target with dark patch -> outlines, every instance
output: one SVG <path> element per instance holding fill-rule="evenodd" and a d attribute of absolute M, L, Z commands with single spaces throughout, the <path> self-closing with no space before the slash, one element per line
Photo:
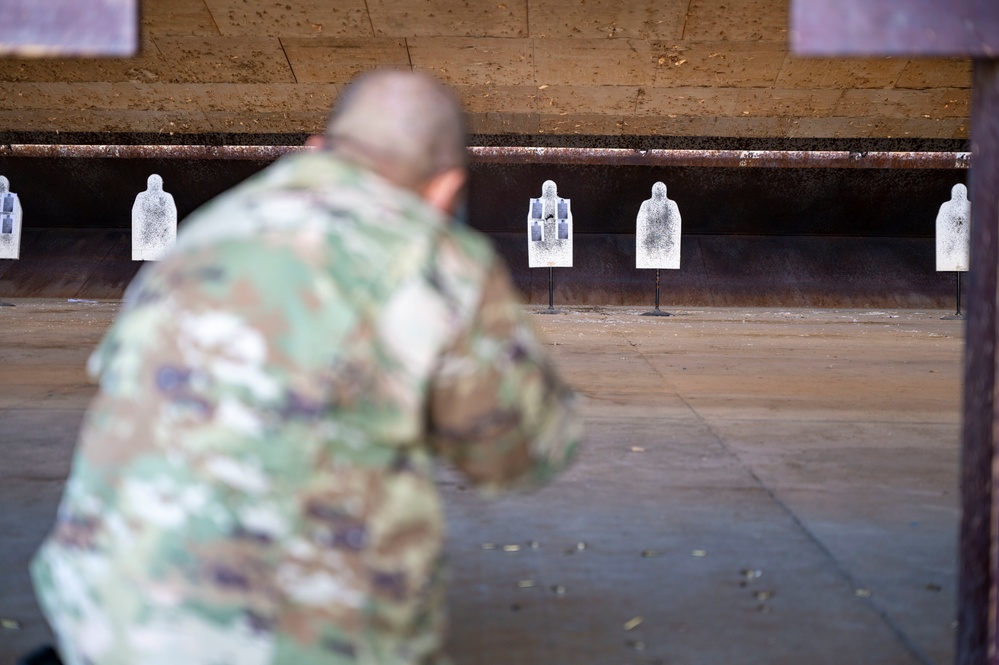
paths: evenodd
<path fill-rule="evenodd" d="M 636 221 L 636 268 L 680 269 L 680 250 L 681 218 L 677 204 L 666 196 L 666 184 L 657 181 L 652 188 L 652 197 L 641 204 Z"/>
<path fill-rule="evenodd" d="M 570 199 L 558 197 L 556 184 L 548 179 L 542 186 L 542 197 L 530 199 L 528 219 L 527 218 L 529 268 L 555 267 L 572 267 L 572 216 Z"/>
<path fill-rule="evenodd" d="M 19 255 L 21 232 L 22 210 L 17 194 L 10 192 L 9 180 L 5 176 L 0 176 L 0 259 L 18 259 Z"/>
<path fill-rule="evenodd" d="M 147 189 L 137 195 L 132 210 L 132 260 L 160 260 L 172 248 L 176 241 L 177 225 L 177 208 L 172 195 L 164 191 L 162 177 L 153 173 L 147 180 Z"/>
<path fill-rule="evenodd" d="M 941 205 L 936 220 L 936 271 L 968 272 L 970 261 L 970 202 L 967 197 L 967 187 L 960 183 L 953 186 L 951 199 Z"/>

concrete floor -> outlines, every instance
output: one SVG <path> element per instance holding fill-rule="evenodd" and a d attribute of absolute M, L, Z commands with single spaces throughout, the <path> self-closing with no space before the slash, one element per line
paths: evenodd
<path fill-rule="evenodd" d="M 452 653 L 458 663 L 482 665 L 786 663 L 875 664 L 952 663 L 957 518 L 962 322 L 940 320 L 945 310 L 688 309 L 668 318 L 639 317 L 640 308 L 572 308 L 563 316 L 534 316 L 566 376 L 580 391 L 589 439 L 578 463 L 554 485 L 535 493 L 485 502 L 447 470 L 440 477 L 450 516 Z M 50 637 L 28 586 L 25 564 L 51 523 L 79 422 L 92 388 L 85 383 L 82 364 L 118 308 L 114 302 L 12 300 L 17 306 L 0 308 L 0 614 L 0 665 Z"/>

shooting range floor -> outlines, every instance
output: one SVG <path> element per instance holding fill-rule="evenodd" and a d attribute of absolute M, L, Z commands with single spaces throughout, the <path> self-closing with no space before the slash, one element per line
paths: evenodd
<path fill-rule="evenodd" d="M 440 477 L 450 520 L 452 654 L 459 665 L 720 664 L 855 664 L 951 663 L 953 646 L 963 321 L 941 320 L 946 310 L 685 309 L 668 318 L 638 316 L 642 308 L 570 308 L 561 316 L 533 316 L 566 376 L 579 392 L 589 436 L 577 464 L 554 484 L 536 493 L 485 501 L 447 470 Z M 82 364 L 119 307 L 115 302 L 17 299 L 0 313 L 0 665 L 51 637 L 34 602 L 26 572 L 29 557 L 51 524 L 80 419 L 93 389 L 86 384 Z"/>

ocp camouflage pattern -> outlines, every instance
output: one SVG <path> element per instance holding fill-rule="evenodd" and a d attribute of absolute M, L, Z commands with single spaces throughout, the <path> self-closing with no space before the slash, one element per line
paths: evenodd
<path fill-rule="evenodd" d="M 448 459 L 486 491 L 542 483 L 570 462 L 581 436 L 570 389 L 560 380 L 521 310 L 505 268 L 485 239 L 466 227 L 448 223 L 418 198 L 323 152 L 289 156 L 199 210 L 184 223 L 175 250 L 161 262 L 144 267 L 128 290 L 121 313 L 87 365 L 100 388 L 86 416 L 55 526 L 31 565 L 40 602 L 57 635 L 64 661 L 71 664 L 397 664 L 446 662 L 442 647 L 445 626 L 442 510 L 432 474 L 435 455 Z"/>

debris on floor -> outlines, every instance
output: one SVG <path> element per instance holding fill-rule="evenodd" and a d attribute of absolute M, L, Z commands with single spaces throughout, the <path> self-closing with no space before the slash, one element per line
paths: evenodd
<path fill-rule="evenodd" d="M 622 626 L 625 631 L 630 631 L 632 630 L 642 623 L 643 619 L 641 616 L 636 616 L 629 620 Z"/>

